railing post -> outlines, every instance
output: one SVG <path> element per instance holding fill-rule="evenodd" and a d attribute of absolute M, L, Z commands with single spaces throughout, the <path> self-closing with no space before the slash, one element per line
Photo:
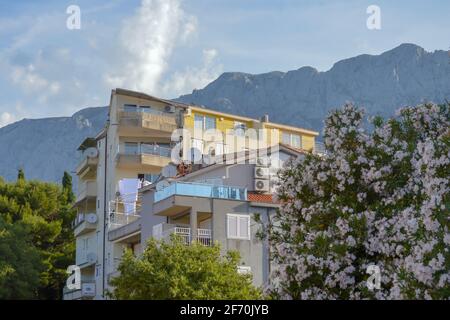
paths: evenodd
<path fill-rule="evenodd" d="M 191 234 L 190 241 L 191 243 L 194 239 L 196 242 L 197 238 L 197 211 L 196 211 L 192 209 L 190 211 L 190 232 Z"/>

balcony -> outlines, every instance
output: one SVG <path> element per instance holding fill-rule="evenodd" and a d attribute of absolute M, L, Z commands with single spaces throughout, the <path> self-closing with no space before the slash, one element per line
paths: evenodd
<path fill-rule="evenodd" d="M 154 197 L 154 201 L 155 203 L 163 200 L 175 195 L 197 197 L 213 198 L 233 200 L 246 201 L 247 199 L 247 189 L 243 188 L 227 186 L 212 185 L 196 183 L 180 182 L 175 182 L 169 186 L 159 191 L 155 192 Z"/>
<path fill-rule="evenodd" d="M 170 163 L 171 152 L 171 148 L 161 147 L 155 144 L 140 144 L 139 147 L 129 148 L 128 149 L 126 145 L 119 147 L 119 151 L 116 157 L 117 165 L 118 168 L 133 169 L 159 170 L 163 167 Z"/>
<path fill-rule="evenodd" d="M 121 111 L 119 114 L 119 135 L 128 135 L 132 136 L 149 134 L 153 136 L 169 137 L 176 128 L 177 130 L 177 123 L 175 114 L 172 114 L 154 111 L 150 113 L 146 112 Z"/>
<path fill-rule="evenodd" d="M 187 245 L 191 244 L 193 240 L 192 237 L 191 228 L 184 226 L 179 226 L 171 224 L 162 223 L 153 227 L 153 237 L 158 240 L 169 241 L 172 234 L 179 236 L 183 242 Z M 197 228 L 197 241 L 201 244 L 207 246 L 211 246 L 212 242 L 211 229 L 205 229 Z"/>
<path fill-rule="evenodd" d="M 76 173 L 78 176 L 83 175 L 87 175 L 94 176 L 95 174 L 98 163 L 98 157 L 91 157 L 85 156 L 78 165 L 76 169 Z"/>
<path fill-rule="evenodd" d="M 110 230 L 113 230 L 132 223 L 140 218 L 140 215 L 136 214 L 115 213 L 110 216 L 108 226 Z"/>
<path fill-rule="evenodd" d="M 83 282 L 85 283 L 81 283 L 81 289 L 69 289 L 66 287 L 63 288 L 63 300 L 74 300 L 91 299 L 96 296 L 95 295 L 95 282 Z"/>
<path fill-rule="evenodd" d="M 95 213 L 78 213 L 77 216 L 72 223 L 72 227 L 74 231 L 74 236 L 76 237 L 83 234 L 93 231 L 95 231 L 97 226 L 97 217 Z"/>
<path fill-rule="evenodd" d="M 96 198 L 97 194 L 97 185 L 95 180 L 90 180 L 92 181 L 88 181 L 80 182 L 78 188 L 77 200 L 76 202 L 78 203 L 86 199 L 89 199 Z"/>

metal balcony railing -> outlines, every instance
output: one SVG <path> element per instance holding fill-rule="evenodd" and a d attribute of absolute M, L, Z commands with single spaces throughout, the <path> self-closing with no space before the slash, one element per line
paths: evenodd
<path fill-rule="evenodd" d="M 179 236 L 184 244 L 188 245 L 192 243 L 193 239 L 192 240 L 192 235 L 191 228 L 187 227 L 177 226 L 173 227 L 165 230 L 159 233 L 154 233 L 153 236 L 155 239 L 160 240 L 169 241 L 172 234 Z M 196 240 L 201 244 L 207 246 L 212 246 L 212 234 L 210 229 L 197 228 L 197 235 Z"/>

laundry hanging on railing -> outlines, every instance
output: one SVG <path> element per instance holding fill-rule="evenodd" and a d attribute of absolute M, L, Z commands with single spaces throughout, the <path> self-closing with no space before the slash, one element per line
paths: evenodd
<path fill-rule="evenodd" d="M 134 179 L 127 178 L 119 180 L 119 184 L 119 189 L 121 200 L 124 206 L 124 214 L 135 214 L 136 208 L 136 203 L 138 194 L 138 190 L 141 185 L 141 181 L 138 179 Z"/>

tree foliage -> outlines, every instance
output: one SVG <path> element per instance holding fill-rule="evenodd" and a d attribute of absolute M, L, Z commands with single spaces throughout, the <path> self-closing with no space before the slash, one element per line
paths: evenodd
<path fill-rule="evenodd" d="M 141 257 L 134 257 L 130 251 L 124 254 L 124 258 L 119 267 L 120 275 L 112 279 L 114 290 L 112 296 L 117 299 L 256 299 L 260 298 L 260 291 L 252 285 L 250 275 L 238 274 L 237 269 L 240 255 L 236 252 L 228 252 L 225 256 L 221 256 L 219 246 L 208 247 L 197 243 L 187 246 L 179 238 L 173 237 L 170 242 L 160 242 L 153 239 L 149 240 L 146 249 Z"/>
<path fill-rule="evenodd" d="M 75 215 L 72 209 L 68 193 L 60 185 L 35 181 L 26 181 L 23 177 L 12 183 L 6 183 L 0 178 L 0 299 L 29 299 L 33 298 L 44 299 L 57 299 L 61 297 L 63 285 L 67 274 L 65 273 L 67 266 L 74 261 L 74 241 L 71 223 Z"/>
<path fill-rule="evenodd" d="M 309 155 L 290 164 L 280 175 L 281 180 L 278 193 L 282 206 L 273 223 L 267 226 L 274 260 L 278 266 L 271 291 L 281 298 L 312 299 L 441 299 L 450 297 L 450 209 L 449 181 L 450 171 L 450 161 L 449 106 L 425 105 L 401 109 L 396 116 L 386 121 L 380 118 L 374 118 L 372 131 L 363 129 L 364 112 L 350 105 L 331 113 L 327 119 L 324 133 L 327 155 Z M 366 272 L 369 265 L 379 266 L 381 273 L 381 289 L 369 289 L 366 281 L 370 275 Z"/>

